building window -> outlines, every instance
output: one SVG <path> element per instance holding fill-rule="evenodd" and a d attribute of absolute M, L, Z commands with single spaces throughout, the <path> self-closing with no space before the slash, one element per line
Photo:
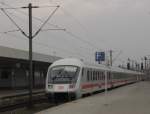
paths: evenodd
<path fill-rule="evenodd" d="M 1 79 L 8 79 L 9 77 L 9 72 L 7 71 L 2 71 L 1 75 Z"/>

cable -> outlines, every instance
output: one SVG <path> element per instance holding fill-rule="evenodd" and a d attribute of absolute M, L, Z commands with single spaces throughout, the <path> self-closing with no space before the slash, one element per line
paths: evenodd
<path fill-rule="evenodd" d="M 95 47 L 97 50 L 97 46 L 96 48 L 94 45 L 87 41 L 83 39 L 69 31 L 66 30 L 65 32 L 71 36 L 73 36 L 71 37 L 79 40 L 83 42 L 88 44 L 89 45 L 93 48 L 93 46 L 95 50 Z"/>
<path fill-rule="evenodd" d="M 12 30 L 4 32 L 0 32 L 2 35 L 2 33 L 6 34 L 11 32 L 15 32 L 20 31 L 19 29 L 17 30 Z"/>
<path fill-rule="evenodd" d="M 73 38 L 77 39 L 85 43 L 86 43 L 91 46 L 94 47 L 94 49 L 98 47 L 96 47 L 92 44 L 91 43 L 85 40 L 84 40 L 78 36 L 69 31 L 65 31 L 66 33 L 73 37 Z M 47 19 L 48 20 L 43 23 L 43 25 L 40 27 L 39 31 L 36 32 L 40 32 L 41 27 L 43 27 L 48 22 L 49 19 Z M 53 25 L 54 26 L 58 28 L 58 26 L 57 25 Z M 39 18 L 35 18 L 41 21 Z M 51 16 L 48 16 L 51 17 Z M 5 4 L 6 5 L 6 4 Z M 55 12 L 54 13 L 55 13 Z M 48 24 L 49 24 L 49 23 Z M 52 24 L 51 24 L 52 25 Z"/>
<path fill-rule="evenodd" d="M 0 9 L 21 9 L 23 7 L 18 7 L 12 8 L 14 7 L 10 8 L 6 8 L 4 7 Z"/>
<path fill-rule="evenodd" d="M 50 45 L 44 44 L 45 43 L 37 42 L 37 41 L 34 41 L 33 43 L 36 44 L 46 47 L 50 49 L 50 48 L 53 48 L 56 49 L 62 52 L 65 52 L 72 55 L 73 54 L 73 55 L 80 55 L 82 57 L 84 56 L 78 53 L 74 53 L 70 51 L 61 48 L 58 48 L 53 46 L 49 46 Z M 22 39 L 18 37 L 17 35 L 11 34 L 10 33 L 9 34 L 8 33 L 0 32 L 0 34 L 5 34 L 6 35 L 12 36 L 18 39 L 17 39 L 24 40 L 24 41 L 28 41 L 26 39 Z M 85 56 L 84 57 L 85 57 Z"/>
<path fill-rule="evenodd" d="M 112 61 L 113 62 L 115 62 L 117 59 L 122 53 L 122 51 L 119 51 L 119 52 L 116 56 Z"/>
<path fill-rule="evenodd" d="M 85 40 L 84 40 L 76 35 L 75 35 L 71 32 L 67 30 L 65 30 L 66 33 L 75 38 L 85 43 L 85 41 L 87 45 L 88 44 L 93 47 L 94 47 L 94 49 L 98 47 L 92 46 L 94 45 L 89 42 Z M 57 25 L 52 24 L 48 23 L 49 24 L 59 29 L 60 29 L 62 28 Z M 34 17 L 33 18 L 42 22 L 43 22 L 40 18 Z M 25 15 L 28 15 L 26 13 L 19 11 L 21 13 Z M 5 5 L 11 7 L 11 6 L 5 3 Z M 40 32 L 40 28 L 39 31 L 36 32 Z M 39 33 L 35 33 L 35 35 L 37 34 Z M 54 11 L 54 13 L 55 13 L 55 12 Z M 44 30 L 43 29 L 43 31 L 44 31 Z M 35 36 L 34 35 L 34 37 L 35 37 Z"/>
<path fill-rule="evenodd" d="M 60 6 L 57 6 L 56 8 L 49 16 L 46 20 L 37 31 L 33 36 L 33 38 L 38 34 L 45 25 L 52 17 L 53 16 Z"/>
<path fill-rule="evenodd" d="M 1 8 L 1 10 L 11 21 L 21 32 L 21 33 L 27 37 L 28 37 L 26 34 L 17 24 L 6 12 L 5 10 Z"/>
<path fill-rule="evenodd" d="M 58 7 L 58 5 L 54 6 L 46 5 L 42 6 L 39 6 L 39 8 L 43 8 L 52 7 Z"/>
<path fill-rule="evenodd" d="M 40 6 L 40 8 L 47 7 L 57 7 L 47 19 L 41 26 L 38 30 L 33 36 L 34 37 L 37 35 L 44 26 L 53 15 L 57 10 L 59 7 L 60 6 Z M 14 25 L 15 23 L 15 25 L 23 34 L 24 35 L 27 37 L 28 37 L 25 33 L 17 24 L 6 12 L 2 7 L 1 9 L 4 13 L 13 23 Z M 7 9 L 19 9 L 17 8 L 4 8 Z M 26 7 L 21 7 L 24 8 Z M 1 4 L 2 4 L 2 3 L 1 2 Z"/>
<path fill-rule="evenodd" d="M 67 15 L 68 16 L 72 17 L 74 20 L 74 22 L 75 20 L 77 24 L 80 25 L 80 26 L 85 32 L 90 33 L 88 31 L 80 21 L 75 17 L 68 12 L 65 8 L 61 7 L 60 9 L 64 12 L 63 13 Z"/>
<path fill-rule="evenodd" d="M 61 7 L 60 9 L 64 12 L 63 13 L 67 15 L 68 16 L 72 17 L 77 24 L 87 33 L 90 33 L 88 31 L 80 21 L 75 17 L 68 12 L 65 8 Z M 90 36 L 86 34 L 87 38 L 88 37 Z M 97 46 L 94 47 L 99 48 Z M 87 40 L 86 39 L 86 41 L 87 41 Z M 91 43 L 90 42 L 90 44 L 91 44 Z"/>
<path fill-rule="evenodd" d="M 61 30 L 66 31 L 66 29 L 42 29 L 41 32 L 45 31 L 54 30 Z"/>
<path fill-rule="evenodd" d="M 15 11 L 27 16 L 28 14 L 19 10 L 16 11 L 15 9 Z M 40 18 L 33 16 L 34 19 L 39 21 L 43 23 L 43 19 L 42 21 Z M 61 27 L 60 27 L 57 25 L 52 24 L 48 23 L 46 23 L 54 27 L 59 28 L 63 28 Z M 0 4 L 10 7 L 13 7 L 10 5 L 5 3 L 1 3 L 0 1 Z"/>
<path fill-rule="evenodd" d="M 51 30 L 55 30 L 53 29 L 48 29 Z M 59 29 L 62 30 L 66 30 L 64 29 Z M 44 30 L 42 31 L 46 31 L 48 30 Z M 56 27 L 56 26 L 55 25 L 55 27 Z"/>

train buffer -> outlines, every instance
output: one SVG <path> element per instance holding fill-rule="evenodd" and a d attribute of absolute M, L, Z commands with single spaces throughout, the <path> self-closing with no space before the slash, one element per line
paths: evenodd
<path fill-rule="evenodd" d="M 81 99 L 66 103 L 58 106 L 41 111 L 35 114 L 38 114 L 80 114 L 150 114 L 150 107 L 149 109 L 150 103 L 150 82 L 146 81 L 139 82 L 118 88 L 108 92 L 106 96 L 104 93 L 102 93 L 96 94 L 89 97 L 81 98 Z"/>

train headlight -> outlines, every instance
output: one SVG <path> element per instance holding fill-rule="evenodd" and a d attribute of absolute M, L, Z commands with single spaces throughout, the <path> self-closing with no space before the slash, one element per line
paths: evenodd
<path fill-rule="evenodd" d="M 48 85 L 48 88 L 51 89 L 53 88 L 53 85 Z"/>

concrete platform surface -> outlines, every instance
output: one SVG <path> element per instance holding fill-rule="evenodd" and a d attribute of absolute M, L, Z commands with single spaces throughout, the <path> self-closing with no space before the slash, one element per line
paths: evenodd
<path fill-rule="evenodd" d="M 150 114 L 150 82 L 146 82 L 146 81 L 144 82 L 140 82 L 122 87 L 109 91 L 107 96 L 106 97 L 104 93 L 102 93 L 88 97 L 71 102 L 64 104 L 36 113 L 37 114 Z"/>

